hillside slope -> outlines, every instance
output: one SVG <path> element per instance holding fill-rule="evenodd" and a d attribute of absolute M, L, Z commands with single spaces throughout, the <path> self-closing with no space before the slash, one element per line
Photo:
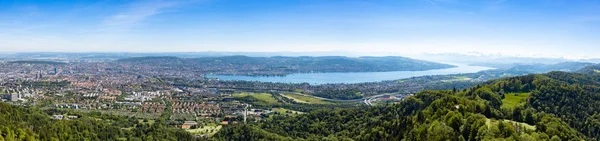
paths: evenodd
<path fill-rule="evenodd" d="M 480 85 L 467 89 L 455 91 L 424 91 L 397 104 L 365 109 L 343 109 L 332 111 L 314 111 L 308 114 L 294 117 L 273 117 L 263 122 L 250 125 L 231 126 L 224 129 L 216 135 L 222 140 L 252 140 L 264 137 L 295 140 L 402 140 L 492 140 L 496 139 L 513 140 L 600 140 L 600 108 L 600 75 L 591 75 L 561 72 L 551 72 L 546 74 L 520 76 L 491 81 L 484 85 Z"/>
<path fill-rule="evenodd" d="M 294 73 L 329 72 L 367 72 L 390 71 L 416 71 L 438 69 L 450 68 L 455 66 L 444 64 L 413 59 L 402 57 L 365 57 L 353 58 L 337 56 L 313 57 L 283 57 L 279 56 L 273 57 L 259 57 L 237 56 L 226 56 L 222 57 L 183 58 L 169 57 L 146 57 L 119 59 L 117 63 L 138 64 L 155 64 L 157 68 L 170 67 L 195 70 L 209 73 L 226 74 L 259 75 L 282 75 Z"/>
<path fill-rule="evenodd" d="M 577 73 L 592 74 L 600 74 L 600 65 L 590 65 L 592 66 L 588 66 L 576 72 L 579 72 Z"/>

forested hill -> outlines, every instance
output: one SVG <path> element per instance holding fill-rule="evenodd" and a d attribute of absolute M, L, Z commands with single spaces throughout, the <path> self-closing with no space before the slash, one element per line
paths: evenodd
<path fill-rule="evenodd" d="M 557 71 L 574 72 L 580 70 L 588 66 L 593 66 L 594 64 L 593 63 L 579 62 L 560 62 L 562 63 L 553 64 L 547 65 L 549 64 L 541 64 L 521 65 L 516 65 L 506 70 L 508 72 L 527 72 L 527 74 L 545 73 L 555 70 L 553 71 Z"/>
<path fill-rule="evenodd" d="M 363 109 L 342 109 L 331 111 L 314 111 L 308 114 L 297 116 L 292 118 L 275 116 L 263 122 L 247 125 L 238 125 L 225 128 L 218 133 L 217 137 L 224 140 L 255 140 L 262 139 L 285 140 L 396 140 L 490 140 L 498 139 L 507 140 L 600 140 L 600 75 L 594 75 L 560 72 L 550 72 L 550 73 L 507 78 L 493 81 L 467 89 L 461 90 L 424 91 L 413 96 L 400 103 Z"/>
<path fill-rule="evenodd" d="M 596 65 L 594 65 L 588 66 L 576 72 L 579 72 L 577 73 L 592 74 L 600 74 L 600 64 Z"/>
<path fill-rule="evenodd" d="M 146 64 L 153 64 L 159 67 L 171 67 L 188 68 L 211 73 L 230 74 L 259 75 L 283 75 L 293 73 L 328 72 L 362 72 L 385 71 L 414 71 L 438 69 L 456 67 L 451 65 L 412 59 L 403 57 L 363 57 L 355 58 L 336 56 L 312 57 L 284 57 L 280 56 L 272 57 L 259 57 L 237 56 L 225 56 L 223 57 L 182 58 L 170 57 L 142 57 L 121 59 L 116 62 L 121 63 Z"/>

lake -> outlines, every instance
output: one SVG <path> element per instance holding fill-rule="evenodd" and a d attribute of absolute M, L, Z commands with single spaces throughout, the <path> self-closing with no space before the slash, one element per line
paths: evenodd
<path fill-rule="evenodd" d="M 495 69 L 494 68 L 478 66 L 473 66 L 457 64 L 452 64 L 458 67 L 453 68 L 421 71 L 401 71 L 379 72 L 353 72 L 331 73 L 300 73 L 283 76 L 255 76 L 233 75 L 219 75 L 207 74 L 206 78 L 217 78 L 223 80 L 239 80 L 250 81 L 269 82 L 292 83 L 307 83 L 315 85 L 333 83 L 345 83 L 349 84 L 351 83 L 374 82 L 389 80 L 395 80 L 414 77 L 420 76 L 437 75 L 457 74 L 466 73 L 473 73 L 485 70 Z"/>

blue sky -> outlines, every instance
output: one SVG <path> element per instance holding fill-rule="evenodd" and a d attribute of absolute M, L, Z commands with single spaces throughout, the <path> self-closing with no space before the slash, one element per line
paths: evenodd
<path fill-rule="evenodd" d="M 0 51 L 7 52 L 52 51 L 57 52 L 165 52 L 232 51 L 270 52 L 284 51 L 301 52 L 323 51 L 376 52 L 405 54 L 418 53 L 474 52 L 531 55 L 546 55 L 600 57 L 600 1 L 596 0 L 185 0 L 171 1 L 149 0 L 108 0 L 104 1 L 80 0 L 13 0 L 1 0 L 0 5 Z"/>

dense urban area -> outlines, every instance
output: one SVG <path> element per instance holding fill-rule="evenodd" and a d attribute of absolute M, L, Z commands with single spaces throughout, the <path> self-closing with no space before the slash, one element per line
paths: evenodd
<path fill-rule="evenodd" d="M 0 72 L 2 101 L 15 106 L 32 107 L 46 114 L 52 121 L 75 120 L 85 117 L 108 121 L 114 124 L 128 125 L 119 129 L 129 131 L 138 129 L 151 128 L 153 124 L 158 123 L 166 127 L 183 129 L 198 139 L 206 139 L 218 132 L 224 126 L 235 124 L 260 121 L 275 115 L 296 115 L 312 111 L 314 109 L 351 107 L 371 105 L 380 99 L 387 101 L 397 101 L 412 93 L 408 91 L 398 92 L 397 85 L 416 91 L 423 88 L 410 83 L 392 83 L 378 87 L 370 87 L 377 84 L 337 84 L 317 85 L 218 80 L 204 77 L 207 73 L 232 73 L 280 75 L 283 67 L 302 69 L 296 70 L 283 69 L 288 71 L 301 72 L 311 69 L 315 71 L 372 71 L 370 70 L 349 70 L 342 67 L 336 70 L 317 65 L 301 68 L 302 64 L 289 65 L 289 60 L 311 60 L 317 64 L 331 63 L 337 61 L 342 66 L 351 66 L 359 60 L 364 59 L 341 57 L 285 57 L 263 58 L 240 56 L 227 56 L 225 57 L 208 57 L 193 59 L 170 57 L 142 57 L 107 60 L 95 59 L 64 58 L 47 60 L 8 60 L 1 62 Z M 97 135 L 97 139 L 126 139 L 125 135 L 121 136 L 103 136 Z M 105 119 L 105 116 L 123 117 L 128 122 L 120 123 L 114 119 Z M 422 61 L 417 63 L 427 65 L 432 64 L 441 66 L 433 68 L 443 68 L 452 66 Z M 398 62 L 414 60 L 399 57 L 383 58 Z M 47 135 L 53 139 L 74 139 L 58 135 Z M 265 59 L 271 59 L 272 64 L 259 63 Z M 188 63 L 172 63 L 186 59 Z M 368 59 L 380 59 L 375 56 Z M 388 66 L 382 66 L 385 72 Z M 380 67 L 369 67 L 369 69 L 376 69 Z M 389 93 L 385 95 L 376 95 L 381 93 Z M 253 59 L 258 61 L 246 62 Z M 372 64 L 382 63 L 376 61 Z M 214 63 L 208 63 L 207 59 Z M 406 67 L 396 68 L 400 70 Z M 39 135 L 35 137 L 47 137 Z M 148 138 L 138 138 L 144 140 Z"/>

